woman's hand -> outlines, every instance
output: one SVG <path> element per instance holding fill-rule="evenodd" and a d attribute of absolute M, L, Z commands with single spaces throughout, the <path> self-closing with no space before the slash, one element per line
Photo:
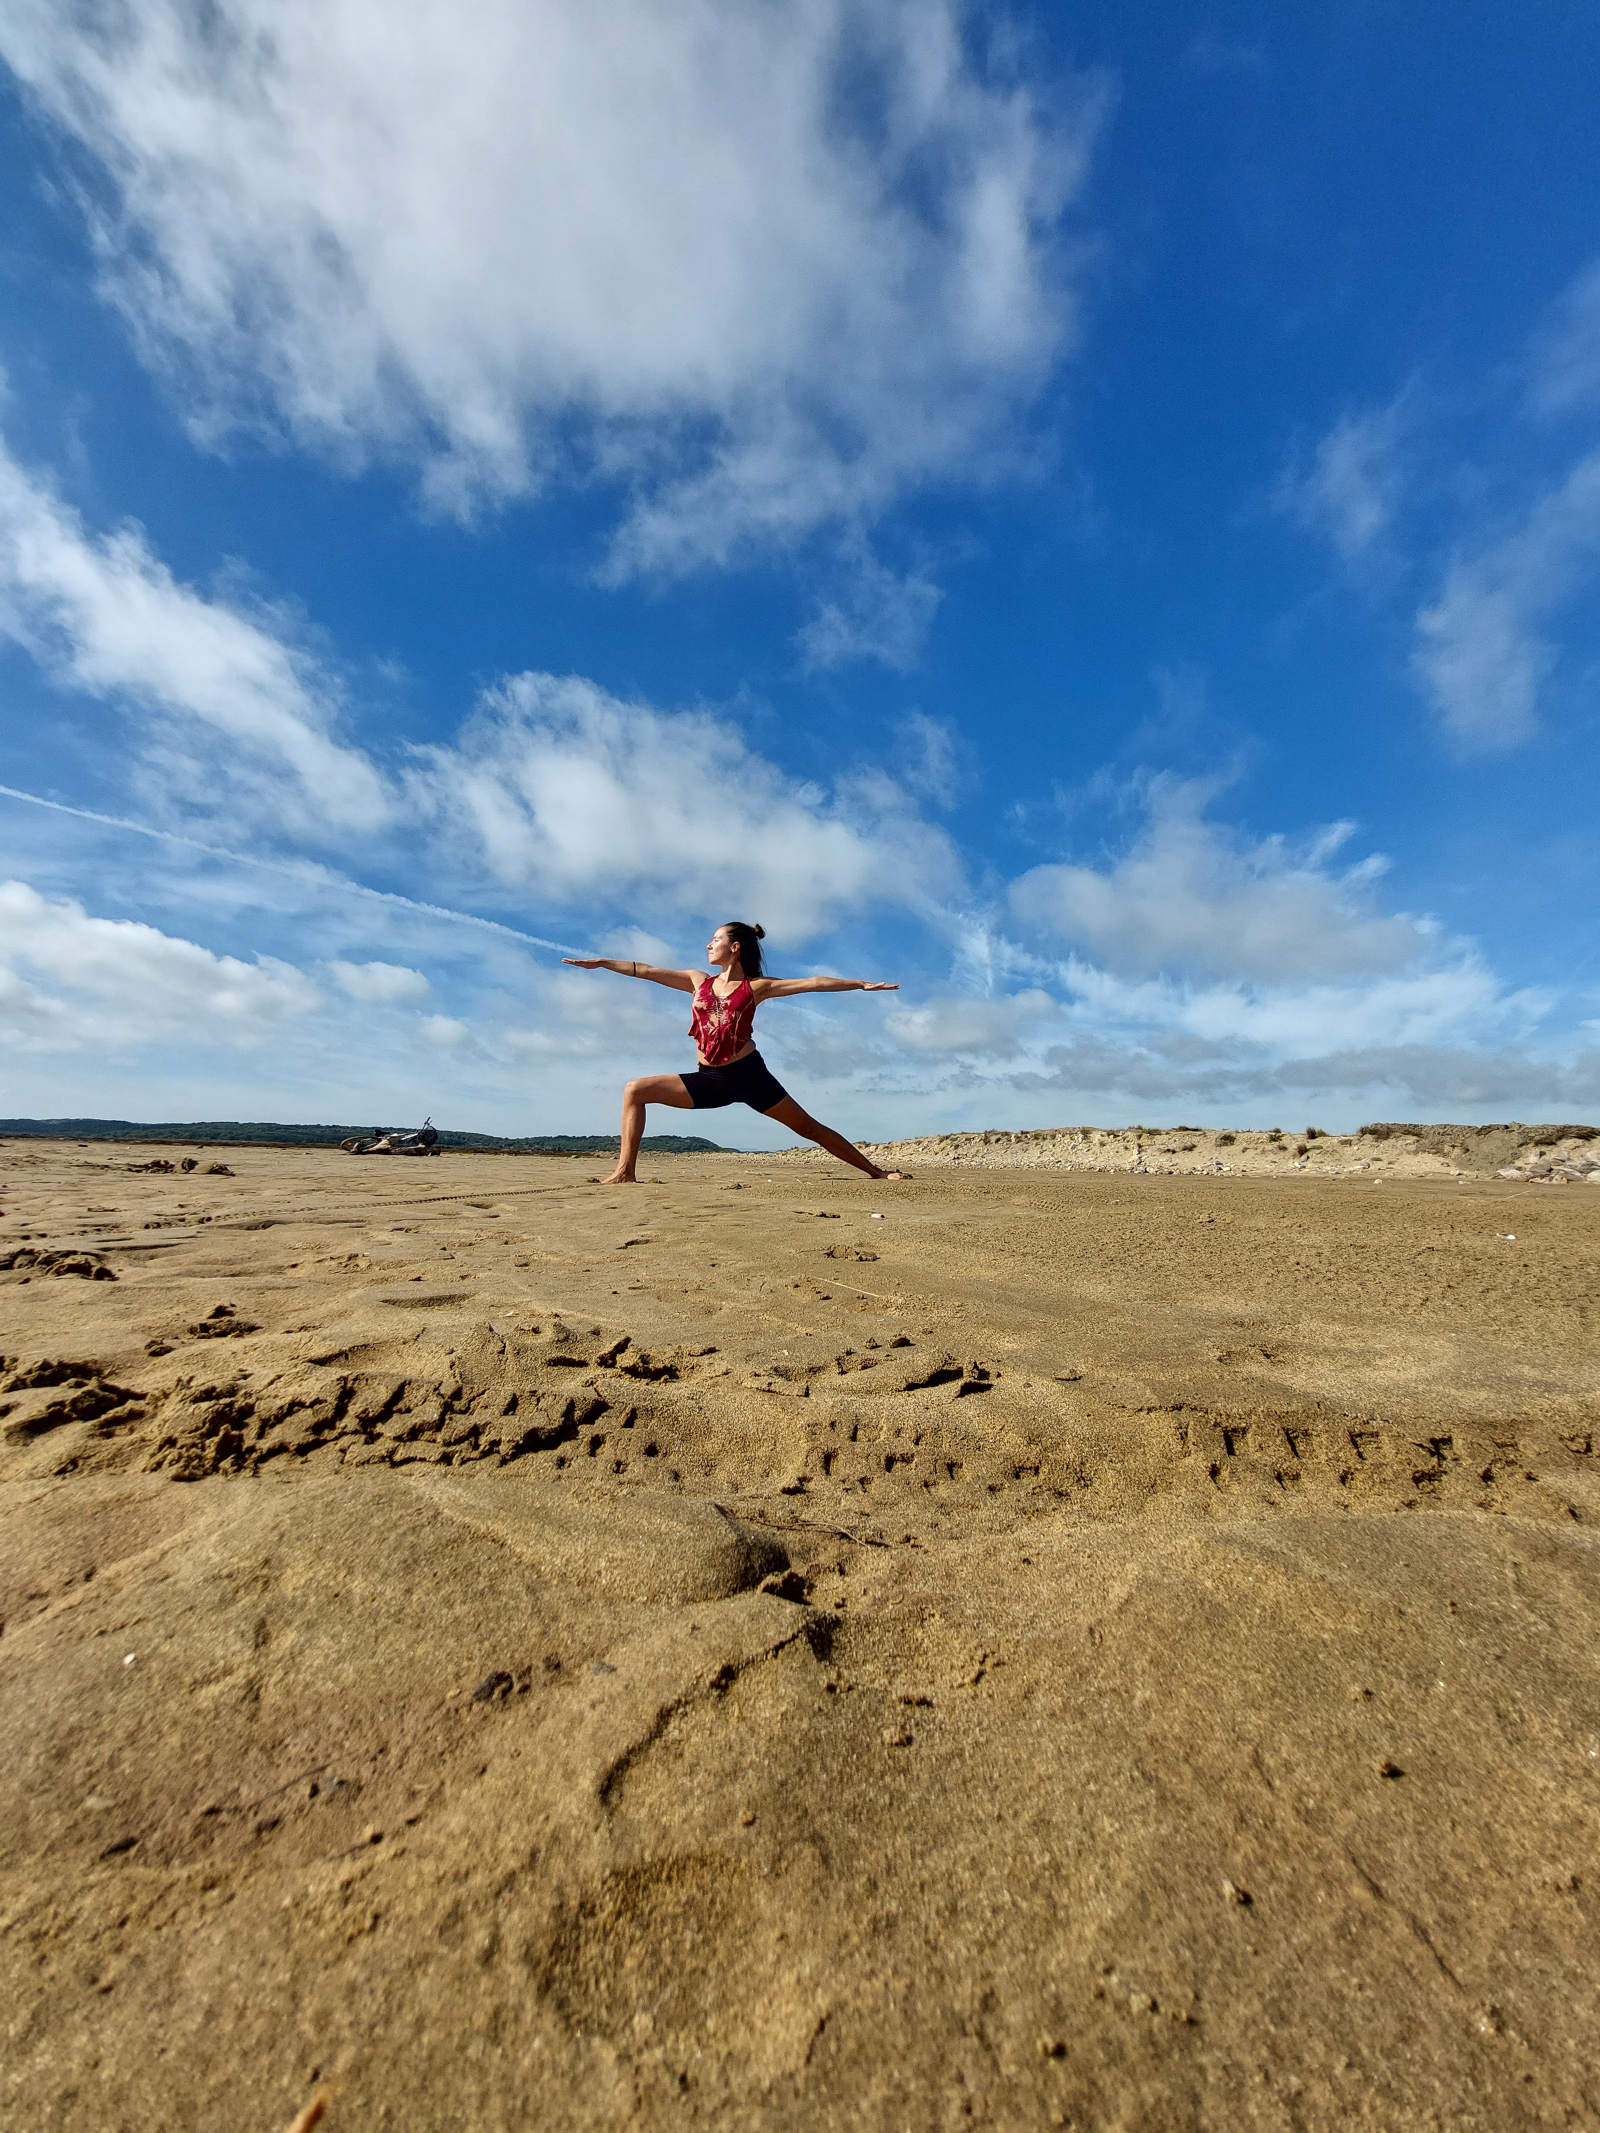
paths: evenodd
<path fill-rule="evenodd" d="M 564 957 L 562 961 L 564 965 L 589 970 L 605 967 L 606 959 L 595 958 L 587 959 Z"/>
<path fill-rule="evenodd" d="M 881 990 L 895 990 L 900 989 L 897 982 L 877 981 L 862 981 L 859 989 L 872 991 Z"/>

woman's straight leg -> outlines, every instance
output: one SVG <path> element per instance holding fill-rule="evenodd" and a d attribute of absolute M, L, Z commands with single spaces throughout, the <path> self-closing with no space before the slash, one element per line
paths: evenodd
<path fill-rule="evenodd" d="M 813 1142 L 835 1157 L 877 1179 L 900 1179 L 901 1173 L 882 1170 L 837 1131 L 813 1119 L 793 1098 L 786 1096 L 763 1114 Z"/>

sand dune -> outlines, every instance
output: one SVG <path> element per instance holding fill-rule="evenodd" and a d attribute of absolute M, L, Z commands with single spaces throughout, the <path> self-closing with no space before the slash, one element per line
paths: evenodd
<path fill-rule="evenodd" d="M 1586 1126 L 1504 1124 L 1477 1127 L 1378 1125 L 1340 1136 L 1309 1129 L 1301 1134 L 1270 1130 L 1083 1128 L 947 1133 L 882 1144 L 876 1152 L 883 1167 L 911 1164 L 1091 1171 L 1111 1174 L 1451 1178 L 1517 1175 L 1524 1182 L 1600 1182 L 1600 1131 Z M 784 1160 L 814 1164 L 823 1159 L 810 1150 L 786 1154 Z"/>
<path fill-rule="evenodd" d="M 1176 1135 L 1153 1136 L 1139 1175 L 983 1135 L 888 1188 L 809 1158 L 656 1158 L 637 1192 L 597 1190 L 591 1161 L 485 1156 L 358 1162 L 329 1151 L 228 1149 L 231 1175 L 135 1173 L 136 1149 L 8 1146 L 0 1225 L 0 1608 L 1 2118 L 20 2128 L 283 2127 L 320 2094 L 327 2128 L 616 2127 L 1525 2128 L 1600 2124 L 1594 1937 L 1600 1878 L 1600 1401 L 1595 1312 L 1600 1192 L 1536 1190 L 1418 1145 L 1272 1174 L 1158 1174 Z"/>

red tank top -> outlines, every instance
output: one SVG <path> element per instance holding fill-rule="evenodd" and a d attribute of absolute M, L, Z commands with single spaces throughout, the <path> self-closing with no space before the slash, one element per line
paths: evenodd
<path fill-rule="evenodd" d="M 706 977 L 696 989 L 688 1033 L 694 1041 L 700 1058 L 711 1067 L 730 1064 L 748 1045 L 757 1002 L 747 979 L 742 981 L 725 1000 L 715 994 L 713 977 Z"/>

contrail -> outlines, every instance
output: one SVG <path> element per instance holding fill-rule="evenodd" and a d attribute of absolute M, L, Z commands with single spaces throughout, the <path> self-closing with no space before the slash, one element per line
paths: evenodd
<path fill-rule="evenodd" d="M 280 861 L 220 847 L 195 838 L 106 813 L 67 804 L 0 783 L 0 795 L 51 811 L 161 841 L 233 863 L 248 865 L 304 883 L 312 881 L 427 916 L 484 930 L 563 955 L 580 955 L 582 950 L 529 933 L 498 921 L 375 888 L 347 878 L 318 863 L 306 861 Z"/>

